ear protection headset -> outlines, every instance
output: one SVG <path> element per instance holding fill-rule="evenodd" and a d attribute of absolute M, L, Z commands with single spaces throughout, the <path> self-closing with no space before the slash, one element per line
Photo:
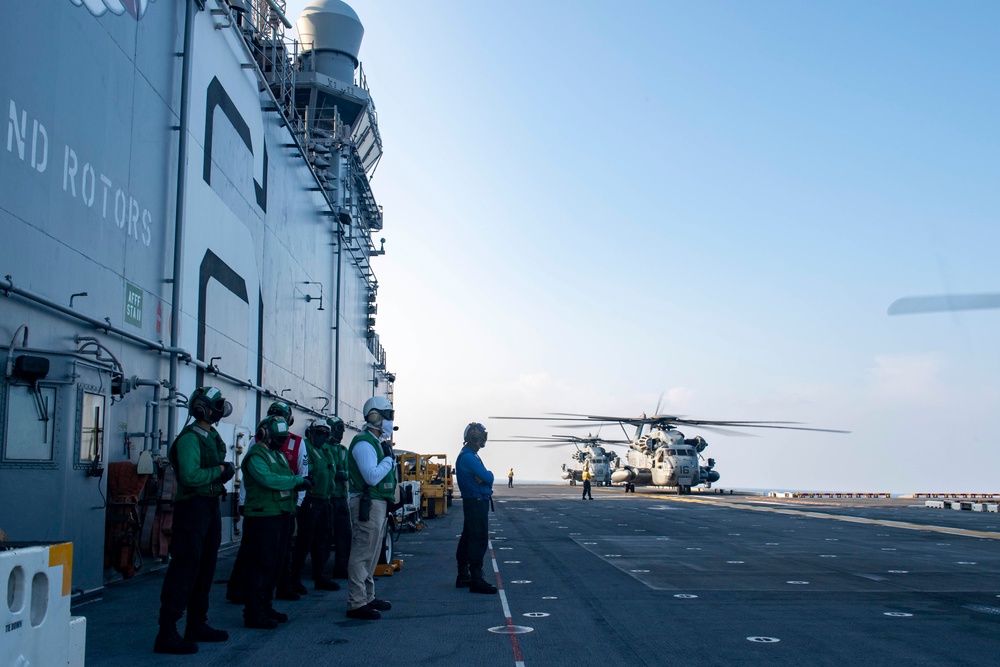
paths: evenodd
<path fill-rule="evenodd" d="M 294 417 L 291 408 L 287 403 L 280 401 L 276 401 L 271 404 L 267 411 L 267 415 L 272 415 L 282 417 L 286 422 L 289 427 L 294 423 Z"/>
<path fill-rule="evenodd" d="M 195 420 L 202 421 L 207 421 L 209 413 L 211 409 L 206 400 L 202 389 L 198 389 L 190 397 L 188 403 L 188 409 L 189 413 Z"/>
<path fill-rule="evenodd" d="M 272 445 L 283 446 L 289 437 L 288 425 L 284 419 L 278 416 L 271 415 L 264 418 L 258 425 L 256 430 L 255 437 L 258 442 L 266 443 Z"/>
<path fill-rule="evenodd" d="M 488 435 L 484 426 L 480 423 L 472 422 L 466 428 L 464 434 L 464 441 L 468 444 L 478 448 L 480 448 L 486 443 Z"/>
<path fill-rule="evenodd" d="M 225 400 L 220 390 L 214 387 L 200 387 L 193 392 L 188 401 L 188 412 L 196 420 L 214 423 L 231 414 L 232 408 L 231 404 Z"/>

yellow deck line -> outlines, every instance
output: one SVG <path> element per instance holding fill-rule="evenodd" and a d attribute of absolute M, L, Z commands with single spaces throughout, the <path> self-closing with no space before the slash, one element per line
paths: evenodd
<path fill-rule="evenodd" d="M 1000 540 L 1000 533 L 996 532 L 972 530 L 943 526 L 920 524 L 889 520 L 873 519 L 852 516 L 831 514 L 821 512 L 774 508 L 695 498 L 673 497 L 665 497 L 661 495 L 639 494 L 646 497 L 677 502 L 687 502 L 707 504 L 735 509 L 742 509 L 746 510 L 834 520 L 847 522 L 896 528 L 940 533 L 944 534 Z"/>

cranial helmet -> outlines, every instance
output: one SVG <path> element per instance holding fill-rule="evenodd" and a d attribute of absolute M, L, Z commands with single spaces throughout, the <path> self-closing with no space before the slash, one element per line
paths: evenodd
<path fill-rule="evenodd" d="M 340 442 L 344 436 L 345 430 L 345 425 L 342 419 L 336 416 L 330 416 L 326 421 L 330 429 L 331 439 L 336 442 Z"/>
<path fill-rule="evenodd" d="M 190 396 L 188 400 L 188 412 L 195 420 L 215 423 L 232 413 L 232 404 L 224 398 L 220 390 L 214 387 L 198 387 Z"/>
<path fill-rule="evenodd" d="M 320 444 L 328 438 L 331 430 L 327 420 L 323 419 L 314 419 L 308 428 L 311 433 L 310 441 L 315 440 Z"/>
<path fill-rule="evenodd" d="M 282 401 L 277 401 L 272 403 L 267 412 L 267 415 L 270 415 L 282 417 L 286 422 L 289 427 L 294 423 L 294 418 L 290 406 L 286 403 Z"/>
<path fill-rule="evenodd" d="M 380 428 L 383 418 L 392 421 L 394 417 L 394 412 L 392 404 L 384 396 L 373 396 L 366 401 L 362 410 L 366 422 L 374 425 Z"/>
<path fill-rule="evenodd" d="M 480 449 L 485 446 L 488 436 L 486 429 L 481 423 L 474 422 L 469 424 L 465 429 L 463 437 L 465 443 Z"/>
<path fill-rule="evenodd" d="M 287 423 L 282 417 L 275 415 L 269 415 L 260 422 L 257 427 L 255 437 L 258 442 L 264 443 L 272 449 L 276 450 L 281 448 L 286 442 L 289 436 L 289 432 Z"/>

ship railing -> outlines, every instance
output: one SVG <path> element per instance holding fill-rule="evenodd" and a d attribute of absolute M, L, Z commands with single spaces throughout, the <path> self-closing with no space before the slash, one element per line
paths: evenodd
<path fill-rule="evenodd" d="M 223 0 L 222 7 L 228 7 L 234 23 L 239 30 L 249 50 L 264 85 L 270 89 L 286 118 L 294 116 L 294 98 L 296 67 L 298 56 L 298 41 L 285 36 L 284 28 L 292 26 L 283 13 L 284 0 Z"/>
<path fill-rule="evenodd" d="M 354 85 L 361 88 L 366 91 L 369 91 L 367 80 L 365 73 L 364 72 L 363 65 L 359 60 L 358 66 L 355 71 L 355 78 Z"/>

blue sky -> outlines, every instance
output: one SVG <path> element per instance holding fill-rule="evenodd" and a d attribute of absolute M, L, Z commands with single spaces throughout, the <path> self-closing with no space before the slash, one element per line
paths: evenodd
<path fill-rule="evenodd" d="M 793 420 L 854 431 L 846 436 L 765 432 L 753 439 L 706 434 L 724 486 L 880 491 L 995 491 L 1000 457 L 1000 310 L 888 318 L 888 303 L 905 295 L 998 291 L 1000 108 L 1000 6 L 994 3 L 862 2 L 504 2 L 353 0 L 366 31 L 360 54 L 379 114 L 385 152 L 372 186 L 386 213 L 386 255 L 375 266 L 381 287 L 378 327 L 395 373 L 400 447 L 457 454 L 465 422 L 485 421 L 492 437 L 559 432 L 538 424 L 490 421 L 488 415 L 534 415 L 546 412 L 651 413 L 664 392 L 664 411 L 705 419 Z M 496 443 L 483 451 L 487 466 L 529 479 L 555 479 L 570 452 Z M 308 2 L 288 0 L 292 20 Z"/>

